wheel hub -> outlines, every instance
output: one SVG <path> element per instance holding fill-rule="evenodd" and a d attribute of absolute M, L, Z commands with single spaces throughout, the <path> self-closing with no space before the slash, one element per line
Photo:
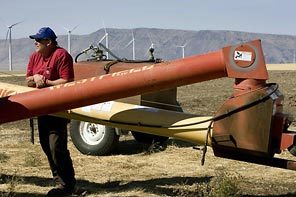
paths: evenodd
<path fill-rule="evenodd" d="M 92 123 L 88 123 L 86 122 L 81 124 L 80 134 L 82 138 L 86 143 L 91 145 L 95 145 L 99 144 L 104 137 L 105 133 L 105 126 L 97 124 Z"/>

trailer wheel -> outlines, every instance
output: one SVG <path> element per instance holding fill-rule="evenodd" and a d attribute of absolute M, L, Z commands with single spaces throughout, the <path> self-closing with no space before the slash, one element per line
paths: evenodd
<path fill-rule="evenodd" d="M 149 134 L 133 131 L 131 131 L 132 134 L 136 141 L 138 141 L 138 142 L 147 144 L 158 143 L 161 145 L 165 143 L 169 138 L 170 137 L 166 137 L 155 135 Z"/>
<path fill-rule="evenodd" d="M 89 155 L 107 155 L 111 153 L 116 147 L 118 143 L 119 139 L 119 135 L 116 134 L 115 129 L 116 128 L 108 127 L 103 125 L 86 122 L 79 121 L 75 120 L 72 120 L 70 126 L 70 135 L 74 145 L 81 153 Z"/>
<path fill-rule="evenodd" d="M 288 149 L 290 153 L 294 156 L 296 156 L 296 145 L 294 145 Z"/>

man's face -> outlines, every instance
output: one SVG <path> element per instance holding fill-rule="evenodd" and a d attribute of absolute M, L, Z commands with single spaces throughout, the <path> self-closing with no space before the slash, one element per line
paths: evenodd
<path fill-rule="evenodd" d="M 42 54 L 46 53 L 48 49 L 48 47 L 50 44 L 50 40 L 46 39 L 35 39 L 35 42 L 34 43 L 36 47 L 35 51 Z"/>

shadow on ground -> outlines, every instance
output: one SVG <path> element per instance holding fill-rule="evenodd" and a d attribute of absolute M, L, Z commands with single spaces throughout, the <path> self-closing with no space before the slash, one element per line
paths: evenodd
<path fill-rule="evenodd" d="M 174 194 L 173 189 L 167 187 L 174 185 L 187 183 L 185 184 L 191 185 L 195 183 L 206 183 L 210 181 L 211 177 L 171 177 L 167 178 L 161 178 L 139 181 L 132 181 L 127 183 L 123 183 L 119 181 L 114 181 L 103 183 L 98 183 L 92 182 L 85 180 L 77 180 L 77 187 L 79 192 L 84 191 L 88 194 L 113 193 L 126 192 L 139 189 L 148 193 L 152 193 L 158 195 L 167 195 L 169 196 Z M 12 180 L 19 180 L 18 184 L 28 184 L 37 186 L 42 187 L 48 187 L 52 186 L 52 179 L 48 178 L 44 178 L 33 176 L 14 176 L 10 175 L 0 174 L 0 184 L 8 183 Z M 25 193 L 14 191 L 10 192 L 0 192 L 1 197 L 2 196 L 30 197 L 37 196 L 45 196 L 33 192 L 31 193 Z"/>
<path fill-rule="evenodd" d="M 167 140 L 165 144 L 160 145 L 156 144 L 148 144 L 137 142 L 138 141 L 131 139 L 127 139 L 129 140 L 124 140 L 120 141 L 117 148 L 112 153 L 112 155 L 119 155 L 117 154 L 124 155 L 131 155 L 141 153 L 150 153 L 159 152 L 165 150 L 167 146 L 172 145 L 179 147 L 193 147 L 197 145 L 195 144 L 175 139 L 171 139 Z"/>
<path fill-rule="evenodd" d="M 113 194 L 137 190 L 140 190 L 147 193 L 162 196 L 174 196 L 178 195 L 176 189 L 171 186 L 182 185 L 186 185 L 190 186 L 194 184 L 198 184 L 209 183 L 212 178 L 213 177 L 208 176 L 204 177 L 168 177 L 145 180 L 126 182 L 114 181 L 103 183 L 98 183 L 92 182 L 85 180 L 77 180 L 77 193 L 72 196 L 82 196 L 83 193 L 85 197 L 90 194 L 97 195 L 104 193 L 104 194 L 109 193 Z M 20 180 L 20 184 L 28 184 L 35 185 L 41 187 L 48 187 L 52 186 L 52 179 L 48 178 L 44 178 L 33 176 L 15 176 L 0 174 L 0 184 L 8 183 L 12 180 Z M 10 192 L 0 192 L 0 196 L 30 197 L 45 196 L 34 192 L 30 193 L 25 193 L 14 191 Z M 278 197 L 276 196 L 289 197 L 296 196 L 296 193 L 288 193 L 290 194 L 269 195 L 267 196 L 271 196 Z M 192 197 L 197 195 L 196 191 L 188 191 L 185 196 L 192 196 Z M 242 195 L 246 197 L 251 195 Z"/>

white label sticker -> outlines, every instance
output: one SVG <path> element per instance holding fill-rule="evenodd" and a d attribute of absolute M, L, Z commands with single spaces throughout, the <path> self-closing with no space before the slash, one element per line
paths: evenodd
<path fill-rule="evenodd" d="M 240 51 L 235 51 L 234 54 L 234 60 L 247 61 L 252 61 L 252 52 Z"/>
<path fill-rule="evenodd" d="M 110 102 L 105 102 L 92 105 L 88 106 L 82 107 L 82 110 L 85 112 L 90 112 L 92 110 L 100 111 L 109 112 L 111 111 L 113 103 L 115 102 L 111 101 L 108 101 Z"/>
<path fill-rule="evenodd" d="M 101 103 L 101 111 L 110 112 L 112 108 L 113 102 L 114 101 L 109 101 L 111 102 L 107 102 Z"/>

